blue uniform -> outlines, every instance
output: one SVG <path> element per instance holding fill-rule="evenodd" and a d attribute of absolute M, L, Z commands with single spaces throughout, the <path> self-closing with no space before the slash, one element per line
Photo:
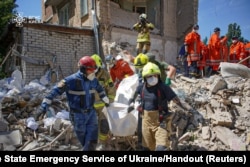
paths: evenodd
<path fill-rule="evenodd" d="M 67 77 L 58 83 L 46 97 L 43 103 L 47 102 L 47 103 L 51 102 L 53 98 L 66 92 L 68 103 L 70 110 L 70 119 L 74 127 L 74 130 L 78 139 L 83 147 L 83 151 L 95 150 L 95 146 L 97 142 L 98 136 L 98 125 L 96 112 L 93 106 L 95 101 L 95 91 L 98 93 L 101 99 L 107 96 L 106 94 L 102 86 L 101 86 L 96 78 L 90 81 L 79 71 L 78 72 Z"/>

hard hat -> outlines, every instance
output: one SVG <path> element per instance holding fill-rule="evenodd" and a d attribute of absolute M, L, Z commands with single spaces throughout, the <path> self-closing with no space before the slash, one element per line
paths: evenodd
<path fill-rule="evenodd" d="M 194 24 L 193 29 L 198 30 L 199 30 L 199 25 L 198 24 Z"/>
<path fill-rule="evenodd" d="M 214 32 L 219 32 L 220 30 L 219 26 L 218 28 L 217 26 L 215 29 L 214 27 Z"/>
<path fill-rule="evenodd" d="M 147 17 L 148 16 L 144 13 L 142 13 L 139 17 L 139 19 L 146 19 Z"/>
<path fill-rule="evenodd" d="M 161 73 L 161 72 L 159 68 L 156 64 L 149 62 L 143 67 L 142 74 L 142 76 L 143 78 L 151 75 L 160 75 Z"/>
<path fill-rule="evenodd" d="M 150 62 L 155 61 L 155 55 L 152 53 L 149 52 L 147 53 L 146 54 L 148 58 L 149 63 Z"/>
<path fill-rule="evenodd" d="M 148 63 L 148 56 L 142 53 L 140 53 L 140 55 L 139 53 L 137 57 L 136 55 L 136 58 L 134 60 L 134 66 L 137 68 L 141 68 Z"/>
<path fill-rule="evenodd" d="M 96 70 L 97 66 L 96 68 L 96 64 L 94 60 L 94 59 L 89 56 L 85 56 L 83 57 L 79 60 L 78 65 L 80 67 L 80 71 L 85 74 L 86 70 L 88 70 L 92 71 Z"/>
<path fill-rule="evenodd" d="M 90 57 L 93 58 L 95 62 L 97 67 L 101 67 L 102 65 L 102 60 L 99 55 L 95 54 L 94 54 Z"/>
<path fill-rule="evenodd" d="M 112 55 L 107 55 L 105 58 L 106 63 L 109 64 L 113 64 L 115 59 Z"/>

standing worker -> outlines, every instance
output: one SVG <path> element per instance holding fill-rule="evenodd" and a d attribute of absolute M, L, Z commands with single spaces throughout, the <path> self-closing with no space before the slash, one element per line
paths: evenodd
<path fill-rule="evenodd" d="M 168 132 L 171 131 L 172 125 L 169 121 L 171 121 L 173 115 L 168 111 L 168 103 L 172 100 L 177 103 L 181 103 L 177 96 L 171 88 L 162 82 L 160 78 L 161 72 L 158 66 L 154 63 L 148 62 L 143 68 L 142 72 L 142 76 L 145 82 L 139 84 L 137 88 L 135 93 L 141 97 L 141 102 L 140 107 L 138 110 L 142 115 L 142 143 L 144 150 L 157 151 L 164 151 L 168 150 L 170 146 L 169 143 L 169 136 Z M 136 97 L 135 95 L 133 101 Z"/>
<path fill-rule="evenodd" d="M 116 88 L 117 89 L 121 81 L 126 77 L 128 77 L 134 75 L 134 71 L 131 68 L 127 61 L 123 60 L 122 56 L 121 55 L 117 55 L 115 58 L 111 55 L 107 55 L 105 59 L 110 69 L 109 68 L 110 75 L 114 84 Z"/>
<path fill-rule="evenodd" d="M 185 37 L 184 43 L 185 47 L 185 55 L 187 58 L 189 74 L 189 77 L 196 77 L 200 75 L 198 75 L 197 60 L 198 62 L 201 58 L 201 38 L 198 32 L 199 28 L 199 27 L 196 23 L 193 27 L 192 32 L 188 33 Z"/>
<path fill-rule="evenodd" d="M 232 39 L 232 43 L 230 47 L 229 56 L 229 62 L 232 63 L 237 63 L 245 58 L 245 48 L 244 43 L 239 41 L 237 36 L 233 36 Z M 247 62 L 245 61 L 243 62 L 242 63 L 242 64 L 247 66 Z"/>
<path fill-rule="evenodd" d="M 135 63 L 133 63 L 136 69 L 139 80 L 139 82 L 142 82 L 143 81 L 142 74 L 142 69 L 148 62 L 148 56 L 142 53 L 141 53 L 135 57 L 134 62 Z"/>
<path fill-rule="evenodd" d="M 208 46 L 209 50 L 209 58 L 207 62 L 207 65 L 210 67 L 208 71 L 209 74 L 208 75 L 212 74 L 216 74 L 219 68 L 220 62 L 223 62 L 224 60 L 223 49 L 222 44 L 226 42 L 227 40 L 227 36 L 224 36 L 223 39 L 220 39 L 220 31 L 221 31 L 219 27 L 215 27 L 217 28 L 214 28 L 214 32 L 211 36 L 209 40 Z"/>
<path fill-rule="evenodd" d="M 94 108 L 96 109 L 98 117 L 98 127 L 99 131 L 98 140 L 98 144 L 96 150 L 101 151 L 103 151 L 107 149 L 107 144 L 109 132 L 109 125 L 107 120 L 103 112 L 102 111 L 105 106 L 105 103 L 99 98 L 98 93 L 95 93 L 95 99 Z M 102 60 L 99 55 L 95 54 L 91 56 L 95 61 L 97 68 L 96 72 L 95 73 L 96 77 L 100 84 L 104 89 L 109 99 L 109 101 L 110 103 L 114 101 L 116 91 L 113 83 L 108 71 L 107 70 L 103 68 L 103 65 Z"/>
<path fill-rule="evenodd" d="M 53 98 L 66 92 L 68 103 L 70 110 L 70 118 L 71 122 L 74 127 L 74 130 L 77 137 L 83 148 L 83 151 L 92 151 L 96 150 L 96 146 L 98 138 L 98 124 L 96 112 L 94 108 L 94 94 L 96 90 L 106 106 L 109 106 L 109 100 L 103 88 L 95 77 L 96 64 L 94 60 L 89 56 L 84 56 L 79 60 L 78 64 L 79 70 L 75 73 L 65 78 L 59 82 L 43 100 L 41 105 L 38 111 L 34 116 L 35 120 L 44 115 L 48 109 L 49 106 L 52 102 Z"/>
<path fill-rule="evenodd" d="M 246 57 L 249 57 L 250 55 L 250 42 L 249 42 L 245 44 L 245 51 Z M 247 61 L 246 59 L 247 63 L 248 68 L 250 68 L 250 57 Z"/>
<path fill-rule="evenodd" d="M 154 29 L 154 25 L 147 20 L 147 15 L 143 13 L 139 17 L 139 22 L 133 25 L 133 29 L 137 31 L 138 33 L 137 40 L 137 44 L 136 48 L 137 56 L 140 53 L 147 53 L 150 49 L 150 44 L 151 46 L 150 39 L 150 30 L 152 30 Z"/>
<path fill-rule="evenodd" d="M 161 62 L 157 61 L 154 54 L 150 53 L 145 54 L 148 56 L 149 62 L 156 64 L 159 68 L 161 72 L 161 79 L 166 85 L 170 86 L 171 84 L 171 78 L 175 78 L 174 77 L 176 73 L 176 68 L 173 66 L 163 61 Z"/>

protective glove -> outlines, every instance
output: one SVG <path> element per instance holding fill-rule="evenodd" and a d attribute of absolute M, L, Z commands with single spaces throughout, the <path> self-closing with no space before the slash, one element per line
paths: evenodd
<path fill-rule="evenodd" d="M 130 98 L 128 101 L 128 105 L 130 106 L 133 102 L 134 104 L 134 99 Z"/>
<path fill-rule="evenodd" d="M 114 86 L 113 82 L 110 82 L 108 83 L 109 87 L 113 87 Z"/>
<path fill-rule="evenodd" d="M 106 107 L 109 107 L 109 100 L 107 96 L 106 96 L 102 98 L 102 100 L 105 104 Z"/>
<path fill-rule="evenodd" d="M 46 102 L 42 102 L 42 103 L 36 112 L 33 116 L 36 121 L 39 120 L 39 119 L 42 115 L 42 118 L 46 113 L 48 110 L 49 106 Z"/>
<path fill-rule="evenodd" d="M 170 86 L 171 84 L 171 79 L 170 78 L 166 78 L 165 83 L 166 85 Z"/>

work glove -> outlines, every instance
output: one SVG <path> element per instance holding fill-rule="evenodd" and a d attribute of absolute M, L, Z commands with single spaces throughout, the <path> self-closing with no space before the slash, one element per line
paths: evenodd
<path fill-rule="evenodd" d="M 114 86 L 113 82 L 110 82 L 108 83 L 109 87 L 113 87 Z"/>
<path fill-rule="evenodd" d="M 109 107 L 109 103 L 105 103 L 105 106 L 108 107 Z"/>
<path fill-rule="evenodd" d="M 171 79 L 170 78 L 166 78 L 165 83 L 166 85 L 170 86 L 171 84 Z"/>
<path fill-rule="evenodd" d="M 109 107 L 109 100 L 107 96 L 106 96 L 102 98 L 102 100 L 105 104 L 106 107 Z"/>
<path fill-rule="evenodd" d="M 42 103 L 36 112 L 33 116 L 36 121 L 40 119 L 39 118 L 44 116 L 48 110 L 49 106 L 46 102 L 42 102 Z"/>

